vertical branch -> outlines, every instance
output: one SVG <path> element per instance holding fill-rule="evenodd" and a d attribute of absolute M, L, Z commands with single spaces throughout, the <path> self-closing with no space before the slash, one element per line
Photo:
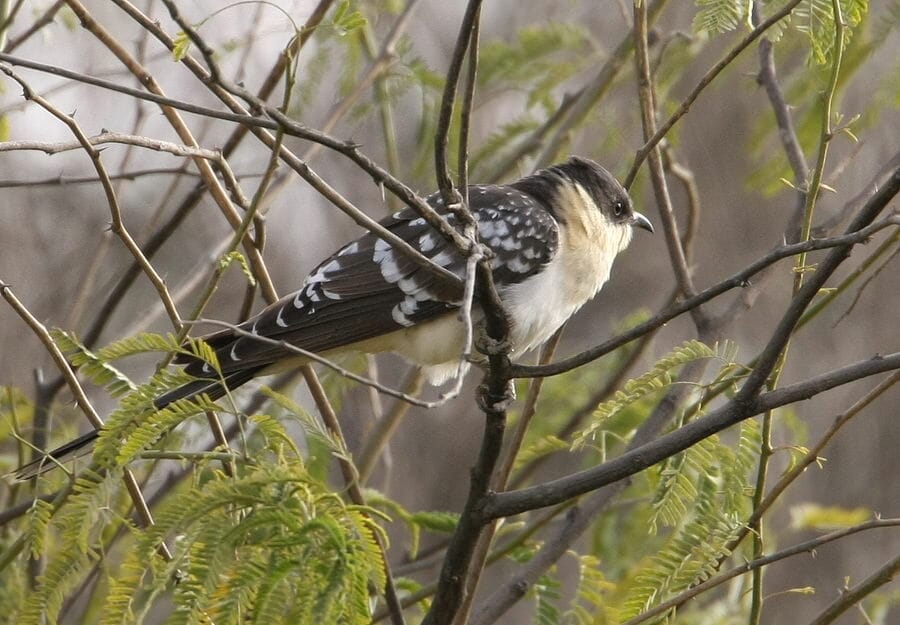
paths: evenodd
<path fill-rule="evenodd" d="M 332 434 L 343 444 L 344 438 L 338 418 L 318 378 L 310 364 L 301 366 L 301 372 L 313 397 L 325 425 Z M 384 591 L 386 601 L 393 625 L 405 625 L 402 606 L 396 591 L 384 541 L 380 534 L 373 532 L 372 536 L 381 551 L 383 565 L 386 581 Z M 356 471 L 351 461 L 343 457 L 338 459 L 341 471 L 350 500 L 357 505 L 365 507 L 366 502 L 360 487 Z"/>
<path fill-rule="evenodd" d="M 459 76 L 464 58 L 473 34 L 473 30 L 480 14 L 481 0 L 470 0 L 463 18 L 456 44 L 447 73 L 439 112 L 435 137 L 435 166 L 437 182 L 445 205 L 449 207 L 460 202 L 450 176 L 447 156 L 449 137 Z"/>
<path fill-rule="evenodd" d="M 662 155 L 658 145 L 654 145 L 649 151 L 650 170 L 655 196 L 658 203 L 666 237 L 667 246 L 678 286 L 683 297 L 691 297 L 696 293 L 681 241 L 663 169 Z M 648 49 L 648 23 L 646 2 L 636 2 L 634 6 L 634 31 L 638 86 L 644 135 L 648 140 L 657 132 L 656 121 L 656 105 L 653 87 Z M 699 335 L 705 340 L 710 338 L 711 331 L 710 322 L 698 306 L 690 311 Z"/>
<path fill-rule="evenodd" d="M 502 458 L 493 478 L 493 491 L 502 491 L 506 489 L 513 466 L 531 421 L 535 414 L 537 403 L 545 378 L 536 378 L 531 380 L 519 420 L 512 435 L 509 440 Z M 468 623 L 473 601 L 482 573 L 487 562 L 492 542 L 499 524 L 497 519 L 486 525 L 476 544 L 468 576 L 465 593 L 454 625 L 464 625 Z M 565 324 L 543 345 L 539 360 L 539 364 L 546 364 L 551 361 L 563 333 Z"/>
<path fill-rule="evenodd" d="M 828 147 L 833 136 L 832 127 L 832 104 L 837 89 L 843 53 L 843 21 L 839 0 L 832 0 L 834 27 L 834 52 L 829 83 L 823 95 L 823 114 L 818 156 L 808 187 L 805 191 L 803 216 L 800 240 L 805 242 L 810 238 L 813 216 L 826 161 Z M 765 549 L 761 509 L 765 494 L 769 460 L 774 452 L 771 441 L 774 411 L 768 409 L 762 419 L 760 454 L 753 499 L 753 516 L 749 527 L 753 537 L 753 558 L 761 558 Z M 752 571 L 751 602 L 748 625 L 759 625 L 763 606 L 763 568 Z M 765 384 L 770 391 L 777 387 L 790 347 L 790 333 L 786 338 L 781 352 L 774 366 L 771 376 Z M 804 274 L 808 269 L 806 262 L 807 254 L 803 251 L 796 259 L 792 293 L 796 297 L 802 288 Z M 794 152 L 795 146 L 788 142 L 787 151 L 797 176 L 804 171 L 805 165 Z"/>
<path fill-rule="evenodd" d="M 834 43 L 833 48 L 834 56 L 828 85 L 823 95 L 822 120 L 818 155 L 806 193 L 804 213 L 801 235 L 801 241 L 809 240 L 814 211 L 820 188 L 830 143 L 833 138 L 832 117 L 833 104 L 838 84 L 843 55 L 844 37 L 844 23 L 839 0 L 832 0 L 832 5 L 834 24 Z M 798 257 L 795 271 L 794 294 L 799 290 L 803 283 L 803 274 L 806 268 L 806 253 L 802 253 Z"/>
<path fill-rule="evenodd" d="M 469 47 L 467 75 L 463 97 L 460 119 L 460 127 L 457 171 L 458 175 L 458 186 L 462 193 L 466 207 L 468 204 L 468 150 L 472 108 L 477 76 L 480 27 L 480 4 L 476 11 L 469 39 Z"/>

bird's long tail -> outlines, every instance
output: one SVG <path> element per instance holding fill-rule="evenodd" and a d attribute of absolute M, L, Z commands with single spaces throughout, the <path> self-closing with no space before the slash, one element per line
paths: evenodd
<path fill-rule="evenodd" d="M 172 403 L 181 399 L 194 397 L 204 394 L 214 401 L 224 396 L 228 390 L 233 390 L 252 379 L 260 368 L 236 371 L 224 377 L 225 386 L 219 379 L 213 380 L 200 379 L 181 386 L 156 398 L 153 403 L 156 410 L 160 410 Z M 93 445 L 99 434 L 99 430 L 94 430 L 84 434 L 79 437 L 60 446 L 16 470 L 13 475 L 17 481 L 25 481 L 49 471 L 63 463 L 90 454 L 93 450 Z"/>

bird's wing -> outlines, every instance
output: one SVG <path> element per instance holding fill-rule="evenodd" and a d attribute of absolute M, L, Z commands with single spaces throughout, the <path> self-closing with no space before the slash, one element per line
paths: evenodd
<path fill-rule="evenodd" d="M 347 245 L 320 264 L 306 279 L 301 289 L 283 298 L 239 326 L 242 330 L 320 353 L 386 334 L 442 315 L 459 307 L 461 296 L 460 289 L 423 268 L 374 234 L 369 233 Z M 494 252 L 493 265 L 495 281 L 499 288 L 519 282 L 539 271 L 556 253 L 559 227 L 545 208 L 529 195 L 505 186 L 486 185 L 469 187 L 469 206 L 478 224 L 481 239 Z M 407 208 L 381 221 L 382 225 L 415 248 L 435 263 L 462 278 L 465 273 L 465 260 L 454 247 L 412 210 Z M 215 349 L 224 375 L 247 369 L 259 369 L 293 354 L 283 348 L 226 330 L 203 338 Z M 175 362 L 188 365 L 186 371 L 199 377 L 209 376 L 210 370 L 198 361 L 182 357 Z M 457 220 L 444 209 L 439 194 L 427 197 L 427 202 L 456 226 Z"/>

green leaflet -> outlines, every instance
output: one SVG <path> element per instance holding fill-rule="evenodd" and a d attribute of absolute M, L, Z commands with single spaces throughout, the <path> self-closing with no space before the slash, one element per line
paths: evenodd
<path fill-rule="evenodd" d="M 690 340 L 676 348 L 656 363 L 651 370 L 639 377 L 629 381 L 609 400 L 600 405 L 595 411 L 591 423 L 575 437 L 572 448 L 580 449 L 600 431 L 605 427 L 605 422 L 629 406 L 651 393 L 663 389 L 671 384 L 673 370 L 691 361 L 719 356 L 717 351 L 696 340 Z"/>

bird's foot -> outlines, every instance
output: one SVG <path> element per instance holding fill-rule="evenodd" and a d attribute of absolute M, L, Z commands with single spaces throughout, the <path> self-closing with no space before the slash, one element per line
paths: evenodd
<path fill-rule="evenodd" d="M 508 355 L 511 350 L 511 344 L 508 338 L 501 340 L 495 339 L 489 335 L 483 322 L 477 324 L 474 330 L 474 341 L 477 351 L 487 356 L 504 355 Z"/>
<path fill-rule="evenodd" d="M 516 399 L 516 393 L 513 380 L 507 380 L 505 387 L 502 393 L 498 394 L 492 392 L 488 384 L 480 384 L 477 395 L 477 401 L 480 409 L 485 412 L 492 412 L 497 413 L 506 411 L 509 407 Z"/>

